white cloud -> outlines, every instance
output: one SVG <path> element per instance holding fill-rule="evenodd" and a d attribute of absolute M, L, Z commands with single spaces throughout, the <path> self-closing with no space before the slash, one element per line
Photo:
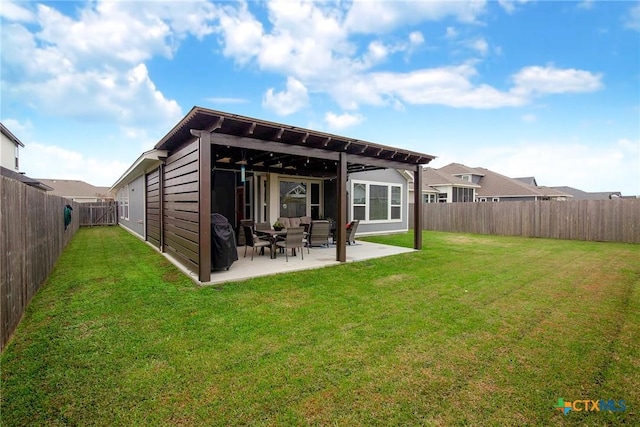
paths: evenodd
<path fill-rule="evenodd" d="M 634 6 L 630 7 L 626 15 L 623 19 L 625 28 L 637 31 L 640 31 L 640 3 L 638 3 Z"/>
<path fill-rule="evenodd" d="M 446 30 L 445 38 L 450 39 L 454 39 L 458 37 L 458 31 L 453 27 L 447 27 Z"/>
<path fill-rule="evenodd" d="M 17 4 L 17 2 L 10 0 L 2 0 L 2 6 L 0 9 L 0 16 L 11 21 L 18 22 L 33 22 L 35 18 L 34 13 L 29 9 Z"/>
<path fill-rule="evenodd" d="M 332 112 L 327 112 L 325 115 L 325 121 L 329 127 L 329 128 L 333 129 L 340 130 L 360 124 L 364 121 L 364 117 L 360 114 L 355 114 L 345 113 L 338 115 Z"/>
<path fill-rule="evenodd" d="M 533 114 L 526 114 L 521 117 L 523 121 L 529 123 L 533 123 L 537 121 L 537 116 Z"/>
<path fill-rule="evenodd" d="M 503 9 L 509 14 L 511 14 L 515 12 L 516 8 L 516 4 L 523 4 L 528 2 L 532 0 L 498 0 L 498 2 Z"/>
<path fill-rule="evenodd" d="M 53 145 L 47 145 L 33 142 L 28 144 L 21 153 L 21 169 L 29 176 L 33 178 L 62 179 L 74 179 L 86 181 L 93 185 L 102 186 L 110 186 L 130 164 L 116 160 L 88 157 L 78 152 Z"/>
<path fill-rule="evenodd" d="M 13 85 L 9 91 L 29 98 L 32 104 L 49 114 L 55 116 L 94 120 L 112 119 L 119 123 L 126 124 L 130 123 L 147 124 L 165 120 L 171 122 L 178 120 L 182 114 L 181 109 L 175 100 L 167 100 L 150 79 L 145 64 L 140 64 L 123 73 L 112 70 L 61 73 L 46 80 L 20 82 Z"/>
<path fill-rule="evenodd" d="M 534 96 L 555 93 L 595 91 L 601 87 L 601 76 L 586 71 L 551 67 L 527 67 L 513 76 L 514 84 L 510 91 L 475 82 L 478 76 L 472 62 L 446 67 L 426 68 L 403 72 L 373 72 L 372 68 L 393 60 L 396 53 L 405 52 L 405 62 L 415 46 L 424 42 L 424 36 L 419 32 L 409 33 L 408 41 L 388 43 L 384 38 L 383 32 L 398 25 L 400 17 L 423 21 L 454 17 L 461 21 L 473 21 L 484 12 L 485 2 L 469 4 L 461 2 L 354 2 L 349 10 L 326 3 L 311 3 L 295 1 L 276 1 L 266 4 L 271 27 L 262 26 L 243 3 L 237 9 L 227 5 L 222 11 L 221 22 L 233 21 L 234 25 L 222 25 L 218 28 L 224 52 L 240 63 L 253 62 L 261 69 L 293 77 L 310 92 L 330 94 L 344 110 L 353 110 L 364 104 L 369 105 L 437 104 L 455 107 L 492 108 L 529 104 Z M 269 89 L 262 104 L 282 114 L 297 110 L 301 106 L 283 107 L 284 96 L 290 92 L 275 93 L 275 89 Z M 350 41 L 353 32 L 374 32 L 378 35 L 361 49 Z M 486 40 L 481 37 L 463 44 L 485 56 L 490 48 Z M 381 20 L 374 25 L 375 30 L 365 31 L 364 24 L 374 20 Z M 458 37 L 455 27 L 448 27 L 447 37 Z"/>
<path fill-rule="evenodd" d="M 11 118 L 3 117 L 2 122 L 8 130 L 15 135 L 19 139 L 24 143 L 22 140 L 24 134 L 28 132 L 32 127 L 32 125 L 30 121 L 23 123 L 18 120 Z"/>
<path fill-rule="evenodd" d="M 583 0 L 578 4 L 578 8 L 581 9 L 589 10 L 593 8 L 594 2 L 594 0 Z"/>
<path fill-rule="evenodd" d="M 516 85 L 513 92 L 524 94 L 550 94 L 569 93 L 592 92 L 602 88 L 601 75 L 582 70 L 570 69 L 559 69 L 552 66 L 543 67 L 537 66 L 532 66 L 524 68 L 514 75 L 513 79 Z"/>
<path fill-rule="evenodd" d="M 488 44 L 484 38 L 480 38 L 473 40 L 468 43 L 468 46 L 479 53 L 483 56 L 487 54 L 488 50 Z"/>
<path fill-rule="evenodd" d="M 408 2 L 354 0 L 345 20 L 346 27 L 351 31 L 362 33 L 383 33 L 394 30 L 399 27 L 413 24 L 424 21 L 435 21 L 452 16 L 459 21 L 468 23 L 475 22 L 485 12 L 486 0 L 481 0 L 469 2 L 455 1 L 414 1 Z"/>
<path fill-rule="evenodd" d="M 286 90 L 279 92 L 275 92 L 273 88 L 268 89 L 263 99 L 263 107 L 273 111 L 280 115 L 288 115 L 296 112 L 308 104 L 308 92 L 305 86 L 299 81 L 292 77 L 287 78 Z"/>
<path fill-rule="evenodd" d="M 73 15 L 65 15 L 50 6 L 39 4 L 31 11 L 11 3 L 9 10 L 3 6 L 3 15 L 7 20 L 1 27 L 3 44 L 2 65 L 2 94 L 9 99 L 29 99 L 32 107 L 43 110 L 54 115 L 84 119 L 116 118 L 120 124 L 153 120 L 176 120 L 182 114 L 176 101 L 167 99 L 151 80 L 144 62 L 156 56 L 171 57 L 180 44 L 180 40 L 188 35 L 200 37 L 215 31 L 207 22 L 212 19 L 216 10 L 213 4 L 206 2 L 130 2 L 93 1 L 80 6 Z M 32 21 L 29 27 L 22 24 L 26 19 Z"/>
<path fill-rule="evenodd" d="M 501 92 L 487 85 L 474 86 L 469 79 L 476 74 L 476 69 L 469 64 L 459 66 L 428 69 L 422 69 L 406 73 L 371 73 L 368 80 L 359 82 L 367 89 L 350 86 L 355 92 L 347 87 L 342 88 L 342 95 L 355 102 L 380 103 L 397 99 L 409 104 L 436 104 L 457 107 L 490 108 L 521 105 L 526 103 L 526 99 L 517 95 L 506 92 Z M 372 93 L 377 94 L 377 100 L 370 97 Z M 370 98 L 359 96 L 362 94 L 368 95 Z"/>
<path fill-rule="evenodd" d="M 409 34 L 409 40 L 411 45 L 416 46 L 423 44 L 425 40 L 423 34 L 419 31 L 414 31 Z"/>

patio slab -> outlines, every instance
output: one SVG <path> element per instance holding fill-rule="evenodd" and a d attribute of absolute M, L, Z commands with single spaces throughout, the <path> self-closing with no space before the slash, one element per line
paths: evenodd
<path fill-rule="evenodd" d="M 313 247 L 308 251 L 304 248 L 304 260 L 299 252 L 295 257 L 290 256 L 287 263 L 284 253 L 278 253 L 275 259 L 270 258 L 269 249 L 265 249 L 265 255 L 259 255 L 258 249 L 252 262 L 251 257 L 252 248 L 247 248 L 247 254 L 244 258 L 245 246 L 238 246 L 238 261 L 234 262 L 229 270 L 211 272 L 211 282 L 198 282 L 203 286 L 229 282 L 246 280 L 251 278 L 311 269 L 315 269 L 340 264 L 336 259 L 336 247 L 332 245 L 328 247 Z M 354 262 L 416 251 L 413 249 L 361 241 L 357 241 L 355 245 L 347 245 L 347 262 Z M 197 281 L 197 275 L 182 269 L 188 276 Z"/>

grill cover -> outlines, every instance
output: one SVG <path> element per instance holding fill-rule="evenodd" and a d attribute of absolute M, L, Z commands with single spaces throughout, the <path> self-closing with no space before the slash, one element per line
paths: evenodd
<path fill-rule="evenodd" d="M 211 214 L 211 244 L 212 270 L 228 270 L 234 261 L 238 260 L 235 234 L 233 229 L 226 217 L 218 213 Z"/>

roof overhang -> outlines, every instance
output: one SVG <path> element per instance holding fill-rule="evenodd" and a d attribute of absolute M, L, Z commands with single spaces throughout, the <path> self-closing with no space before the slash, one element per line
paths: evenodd
<path fill-rule="evenodd" d="M 123 186 L 149 171 L 155 168 L 162 163 L 163 163 L 167 156 L 167 150 L 160 150 L 154 149 L 143 153 L 111 187 L 108 191 L 115 195 L 116 191 Z"/>
<path fill-rule="evenodd" d="M 24 145 L 9 129 L 4 126 L 4 124 L 0 123 L 0 129 L 2 133 L 16 144 L 22 147 L 24 147 Z"/>
<path fill-rule="evenodd" d="M 214 146 L 212 163 L 213 167 L 238 167 L 245 165 L 250 169 L 287 173 L 323 176 L 333 174 L 341 152 L 346 154 L 349 172 L 388 168 L 403 169 L 414 169 L 418 166 L 429 163 L 435 156 L 417 152 L 293 126 L 271 122 L 194 106 L 191 111 L 166 135 L 156 144 L 155 149 L 171 151 L 196 137 L 202 132 L 211 132 L 211 142 Z"/>

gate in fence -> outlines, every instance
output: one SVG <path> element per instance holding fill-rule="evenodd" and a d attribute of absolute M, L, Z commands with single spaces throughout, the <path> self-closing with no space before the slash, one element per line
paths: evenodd
<path fill-rule="evenodd" d="M 81 204 L 80 211 L 80 226 L 86 226 L 93 227 L 91 226 L 118 225 L 117 202 L 113 201 L 105 201 L 105 202 Z"/>

